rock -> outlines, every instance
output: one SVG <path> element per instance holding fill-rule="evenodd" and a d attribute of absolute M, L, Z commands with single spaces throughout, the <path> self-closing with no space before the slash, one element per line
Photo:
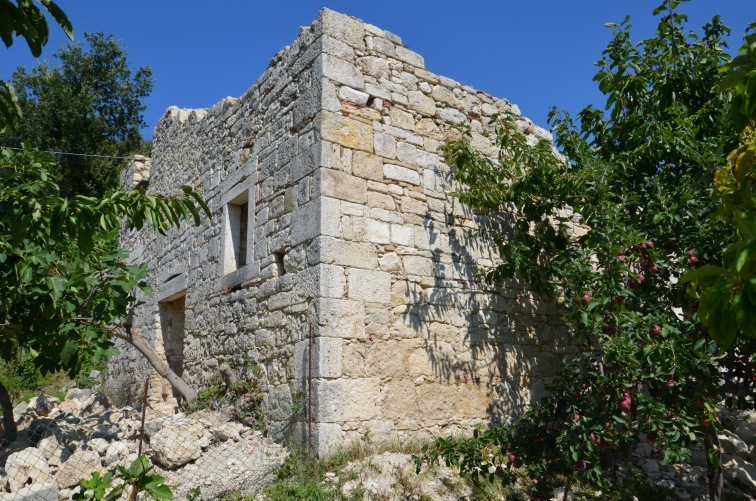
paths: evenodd
<path fill-rule="evenodd" d="M 345 476 L 354 480 L 347 480 L 342 487 L 341 493 L 344 497 L 349 498 L 359 492 L 366 491 L 370 493 L 369 499 L 396 499 L 396 489 L 400 489 L 405 493 L 410 492 L 419 499 L 427 499 L 455 501 L 471 495 L 471 489 L 453 472 L 449 468 L 442 466 L 433 471 L 425 470 L 419 475 L 414 474 L 414 464 L 409 454 L 393 453 L 376 454 L 366 459 L 347 464 L 342 470 Z M 411 499 L 406 496 L 400 499 Z"/>
<path fill-rule="evenodd" d="M 93 414 L 100 413 L 106 410 L 111 408 L 111 404 L 107 396 L 101 393 L 97 393 L 90 396 L 83 404 L 82 409 L 82 413 L 89 414 Z"/>
<path fill-rule="evenodd" d="M 736 435 L 747 444 L 753 444 L 756 440 L 756 434 L 749 425 L 743 423 L 734 430 L 734 434 Z"/>
<path fill-rule="evenodd" d="M 740 456 L 747 457 L 748 453 L 748 447 L 746 443 L 735 434 L 727 430 L 723 430 L 718 436 L 721 447 L 724 453 L 731 454 L 735 454 Z"/>
<path fill-rule="evenodd" d="M 167 420 L 167 418 L 156 418 L 147 420 L 144 425 L 144 435 L 149 439 L 162 428 L 164 424 Z"/>
<path fill-rule="evenodd" d="M 71 388 L 66 392 L 65 399 L 67 401 L 71 400 L 76 399 L 82 402 L 89 398 L 92 394 L 92 391 L 89 389 Z"/>
<path fill-rule="evenodd" d="M 660 470 L 658 461 L 654 460 L 655 459 L 650 459 L 642 464 L 641 468 L 646 475 L 650 478 L 654 479 L 660 477 Z"/>
<path fill-rule="evenodd" d="M 244 429 L 244 426 L 238 423 L 223 423 L 215 427 L 213 431 L 220 439 L 224 441 L 231 440 L 235 441 L 239 441 L 241 438 L 240 432 Z"/>
<path fill-rule="evenodd" d="M 737 456 L 731 456 L 728 461 L 723 461 L 724 476 L 728 480 L 733 481 L 752 495 L 756 495 L 756 466 L 744 460 Z"/>
<path fill-rule="evenodd" d="M 76 399 L 71 400 L 66 400 L 60 404 L 59 410 L 64 413 L 68 413 L 74 416 L 79 416 L 81 411 L 82 403 Z"/>
<path fill-rule="evenodd" d="M 92 472 L 97 471 L 104 472 L 99 455 L 92 451 L 84 450 L 80 450 L 73 453 L 63 464 L 56 477 L 59 487 L 64 488 L 74 487 L 83 479 L 87 479 L 91 477 Z"/>
<path fill-rule="evenodd" d="M 751 447 L 751 450 L 749 454 L 749 461 L 756 464 L 756 444 Z"/>
<path fill-rule="evenodd" d="M 58 442 L 66 446 L 73 441 L 81 437 L 82 430 L 76 425 L 63 421 L 58 423 L 53 430 L 53 433 Z"/>
<path fill-rule="evenodd" d="M 200 457 L 203 447 L 209 445 L 210 439 L 203 425 L 182 418 L 177 420 L 172 420 L 150 438 L 150 445 L 154 451 L 156 460 L 163 466 L 167 468 L 176 468 Z"/>
<path fill-rule="evenodd" d="M 105 454 L 103 461 L 106 466 L 109 466 L 119 461 L 123 457 L 127 456 L 130 452 L 129 446 L 123 442 L 117 441 L 110 444 Z"/>
<path fill-rule="evenodd" d="M 30 447 L 16 453 L 9 455 L 6 464 L 7 479 L 11 492 L 16 492 L 23 488 L 30 483 L 53 483 L 54 481 L 44 453 L 40 450 L 34 447 Z"/>
<path fill-rule="evenodd" d="M 8 494 L 0 494 L 0 501 L 58 501 L 58 486 L 53 482 L 49 483 L 36 483 L 20 489 L 16 492 Z"/>
<path fill-rule="evenodd" d="M 24 413 L 28 410 L 30 409 L 30 408 L 29 404 L 25 402 L 20 402 L 13 410 L 14 416 L 18 416 Z"/>
<path fill-rule="evenodd" d="M 60 449 L 60 445 L 54 435 L 49 437 L 44 438 L 39 442 L 37 447 L 42 453 L 45 458 L 49 461 L 50 458 L 54 456 L 56 452 Z"/>
<path fill-rule="evenodd" d="M 29 408 L 35 412 L 40 416 L 46 416 L 61 403 L 57 398 L 48 396 L 41 392 L 37 396 L 29 400 Z"/>
<path fill-rule="evenodd" d="M 92 438 L 87 444 L 89 448 L 101 456 L 105 454 L 106 450 L 108 450 L 110 443 L 106 440 L 102 438 Z"/>

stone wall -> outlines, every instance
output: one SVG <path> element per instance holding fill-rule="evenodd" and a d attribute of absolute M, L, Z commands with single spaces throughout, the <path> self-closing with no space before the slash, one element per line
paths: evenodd
<path fill-rule="evenodd" d="M 123 241 L 136 258 L 149 262 L 158 301 L 145 298 L 134 317 L 134 326 L 162 348 L 165 311 L 184 295 L 182 374 L 194 386 L 207 384 L 220 362 L 261 365 L 266 382 L 268 415 L 273 422 L 284 422 L 293 406 L 312 391 L 313 444 L 319 454 L 366 435 L 379 439 L 422 440 L 516 413 L 540 392 L 566 352 L 575 349 L 563 336 L 555 306 L 539 300 L 515 279 L 493 289 L 476 280 L 476 267 L 491 267 L 496 260 L 489 234 L 495 224 L 510 224 L 504 217 L 492 221 L 472 214 L 451 197 L 456 185 L 437 151 L 455 123 L 469 124 L 476 149 L 493 155 L 491 115 L 505 110 L 520 114 L 515 105 L 427 71 L 422 57 L 403 46 L 398 36 L 325 8 L 315 23 L 303 29 L 295 42 L 275 56 L 259 81 L 240 99 L 225 99 L 209 110 L 168 110 L 156 129 L 149 190 L 169 193 L 182 183 L 194 186 L 208 201 L 214 216 L 199 228 L 183 227 L 162 238 L 146 232 L 124 234 Z M 150 371 L 127 349 L 111 366 L 111 388 L 135 387 L 133 379 L 146 377 Z M 522 117 L 517 124 L 534 139 L 550 135 Z M 153 384 L 155 400 L 170 393 L 157 378 Z M 306 438 L 307 428 L 301 421 L 297 436 Z"/>

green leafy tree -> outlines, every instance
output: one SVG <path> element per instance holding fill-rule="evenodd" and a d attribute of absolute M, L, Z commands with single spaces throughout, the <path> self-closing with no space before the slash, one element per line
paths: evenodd
<path fill-rule="evenodd" d="M 690 293 L 699 300 L 698 312 L 702 322 L 708 329 L 713 338 L 723 346 L 731 346 L 738 333 L 752 339 L 756 338 L 756 23 L 752 23 L 744 37 L 745 42 L 737 57 L 723 66 L 721 88 L 732 93 L 731 118 L 741 132 L 741 144 L 727 155 L 727 164 L 714 173 L 714 200 L 719 203 L 716 216 L 736 229 L 738 239 L 725 249 L 721 264 L 709 264 L 686 274 L 681 281 L 691 283 Z"/>
<path fill-rule="evenodd" d="M 146 107 L 143 101 L 151 92 L 153 83 L 150 67 L 144 67 L 132 70 L 124 47 L 113 36 L 101 33 L 84 33 L 85 42 L 63 46 L 54 54 L 59 64 L 43 61 L 30 71 L 20 66 L 14 73 L 12 81 L 18 95 L 18 104 L 24 115 L 15 128 L 6 132 L 2 138 L 3 146 L 18 146 L 25 141 L 38 149 L 107 157 L 122 157 L 141 151 L 143 140 L 139 129 L 145 125 L 142 114 Z M 118 158 L 102 158 L 94 156 L 61 155 L 59 159 L 56 174 L 62 194 L 66 196 L 82 195 L 98 197 L 118 188 L 119 176 L 125 160 Z"/>
<path fill-rule="evenodd" d="M 43 11 L 31 0 L 0 1 L 0 37 L 7 48 L 13 44 L 17 36 L 23 37 L 27 43 L 34 57 L 40 57 L 42 47 L 48 43 L 49 33 L 48 23 Z M 6 81 L 0 81 L 0 132 L 15 125 L 19 118 L 21 113 L 14 87 Z M 69 20 L 63 11 L 52 0 L 37 0 L 43 9 L 49 13 L 69 38 L 73 40 L 73 29 Z"/>
<path fill-rule="evenodd" d="M 151 293 L 144 279 L 147 273 L 146 264 L 126 264 L 127 253 L 113 247 L 112 243 L 125 220 L 133 227 L 140 228 L 146 224 L 162 234 L 189 219 L 198 225 L 201 211 L 209 217 L 207 205 L 189 186 L 183 186 L 179 195 L 148 195 L 142 191 L 116 192 L 101 198 L 78 196 L 70 199 L 61 196 L 52 174 L 56 165 L 30 148 L 18 153 L 3 148 L 0 152 L 0 351 L 5 362 L 12 363 L 19 350 L 32 354 L 35 366 L 45 373 L 64 369 L 74 376 L 85 362 L 113 353 L 113 337 L 132 343 L 147 359 L 188 400 L 192 400 L 197 393 L 171 371 L 140 335 L 122 323 L 137 290 Z M 13 441 L 15 434 L 12 405 L 6 388 L 0 383 L 0 401 L 6 440 Z"/>
<path fill-rule="evenodd" d="M 510 116 L 495 117 L 500 151 L 496 162 L 475 152 L 466 134 L 442 147 L 447 162 L 456 169 L 462 202 L 491 216 L 513 211 L 514 229 L 496 237 L 504 263 L 487 273 L 491 282 L 521 274 L 539 294 L 560 303 L 566 329 L 584 343 L 583 353 L 565 366 L 550 388 L 551 394 L 514 422 L 478 432 L 470 441 L 441 440 L 426 452 L 425 458 L 457 465 L 475 477 L 510 482 L 524 476 L 535 497 L 546 496 L 557 481 L 580 479 L 608 490 L 606 471 L 616 454 L 629 451 L 642 435 L 663 452 L 666 463 L 687 458 L 691 443 L 703 438 L 707 443 L 711 499 L 721 499 L 722 481 L 718 450 L 716 408 L 720 401 L 742 406 L 753 406 L 754 343 L 748 336 L 727 340 L 711 335 L 699 318 L 697 301 L 691 298 L 678 278 L 702 265 L 721 262 L 729 245 L 738 240 L 734 228 L 717 216 L 712 179 L 739 140 L 729 116 L 730 96 L 719 92 L 719 68 L 728 61 L 723 38 L 729 31 L 716 16 L 699 35 L 685 30 L 686 16 L 677 10 L 680 0 L 667 0 L 653 12 L 660 17 L 655 37 L 636 44 L 631 41 L 629 17 L 617 25 L 594 78 L 607 100 L 604 111 L 589 105 L 575 117 L 553 111 L 550 120 L 561 156 L 555 155 L 548 141 L 531 147 Z"/>

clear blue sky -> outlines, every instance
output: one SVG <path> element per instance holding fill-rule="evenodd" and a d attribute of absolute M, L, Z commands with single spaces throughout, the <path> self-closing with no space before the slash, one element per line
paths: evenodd
<path fill-rule="evenodd" d="M 603 103 L 592 79 L 595 69 L 593 62 L 599 59 L 611 33 L 604 23 L 619 22 L 630 13 L 636 41 L 651 35 L 656 24 L 651 12 L 662 0 L 631 0 L 449 1 L 378 0 L 372 1 L 327 0 L 313 1 L 299 0 L 273 1 L 231 0 L 215 2 L 192 0 L 57 0 L 71 20 L 78 40 L 84 32 L 104 31 L 116 35 L 127 48 L 133 66 L 152 66 L 155 83 L 145 116 L 148 128 L 143 131 L 147 138 L 168 105 L 190 108 L 208 107 L 227 96 L 240 96 L 264 71 L 273 55 L 296 38 L 300 26 L 308 26 L 317 16 L 319 9 L 324 6 L 356 17 L 399 35 L 407 46 L 424 56 L 427 69 L 519 104 L 523 114 L 545 127 L 547 111 L 554 105 L 575 113 L 588 103 Z M 729 47 L 732 54 L 741 46 L 744 27 L 756 19 L 756 0 L 696 0 L 682 5 L 681 11 L 690 14 L 689 27 L 697 30 L 716 13 L 733 29 Z M 35 62 L 21 39 L 8 50 L 1 49 L 0 78 L 8 79 L 16 65 L 32 66 Z M 48 60 L 64 38 L 60 29 L 54 25 L 50 43 L 42 52 Z"/>

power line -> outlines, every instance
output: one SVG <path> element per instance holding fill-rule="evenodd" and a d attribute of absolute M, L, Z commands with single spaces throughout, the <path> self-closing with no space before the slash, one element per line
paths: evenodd
<path fill-rule="evenodd" d="M 86 154 L 66 152 L 55 151 L 47 150 L 37 150 L 37 151 L 45 153 L 61 155 L 75 156 L 84 157 L 103 158 L 114 159 L 128 159 L 135 160 L 135 157 L 131 156 L 112 156 L 104 155 Z M 19 151 L 23 151 L 23 148 L 9 147 L 2 146 L 2 148 Z"/>

